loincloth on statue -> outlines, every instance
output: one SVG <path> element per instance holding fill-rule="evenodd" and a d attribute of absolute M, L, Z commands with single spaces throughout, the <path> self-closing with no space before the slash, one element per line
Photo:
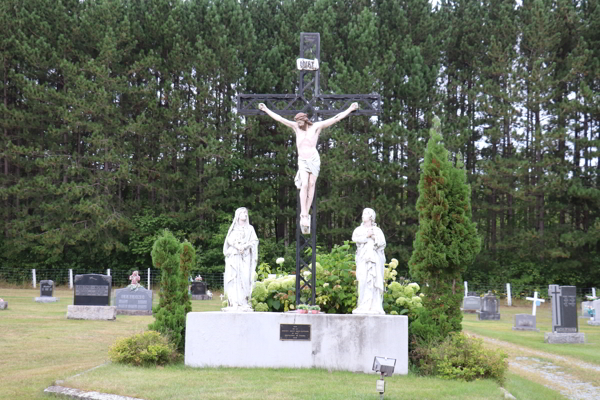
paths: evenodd
<path fill-rule="evenodd" d="M 315 153 L 315 154 L 311 159 L 298 158 L 298 171 L 294 179 L 296 187 L 300 189 L 302 185 L 300 174 L 301 171 L 305 171 L 315 176 L 315 178 L 319 176 L 320 168 L 321 163 L 319 153 Z"/>

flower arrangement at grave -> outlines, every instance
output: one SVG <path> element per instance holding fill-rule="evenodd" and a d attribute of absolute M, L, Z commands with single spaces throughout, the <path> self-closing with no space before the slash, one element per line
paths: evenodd
<path fill-rule="evenodd" d="M 143 287 L 139 282 L 141 278 L 138 271 L 133 271 L 132 275 L 128 278 L 131 282 L 132 283 L 126 287 L 132 291 L 138 290 L 139 288 L 143 288 Z"/>
<path fill-rule="evenodd" d="M 202 282 L 203 278 L 199 275 L 195 277 L 194 280 L 196 282 Z"/>
<path fill-rule="evenodd" d="M 587 312 L 590 316 L 592 320 L 595 320 L 595 308 L 589 306 L 587 307 L 586 308 Z M 0 300 L 1 302 L 1 298 Z"/>
<path fill-rule="evenodd" d="M 350 314 L 357 304 L 357 289 L 358 283 L 356 279 L 355 250 L 350 242 L 346 241 L 343 245 L 336 245 L 330 253 L 318 253 L 316 257 L 316 278 L 315 301 L 321 311 L 325 313 Z M 295 289 L 296 275 L 284 275 L 276 278 L 268 278 L 256 282 L 252 294 L 252 305 L 255 311 L 285 312 L 296 309 L 295 302 L 296 296 Z M 387 290 L 384 294 L 384 310 L 390 315 L 406 315 L 410 318 L 414 316 L 417 309 L 421 307 L 421 297 L 418 293 L 420 289 L 419 285 L 404 279 L 397 281 L 397 272 L 398 260 L 392 259 L 384 271 L 384 281 Z M 310 302 L 310 289 L 304 289 L 301 294 L 301 302 L 306 303 Z M 308 281 L 311 277 L 310 271 L 303 271 L 304 277 Z"/>

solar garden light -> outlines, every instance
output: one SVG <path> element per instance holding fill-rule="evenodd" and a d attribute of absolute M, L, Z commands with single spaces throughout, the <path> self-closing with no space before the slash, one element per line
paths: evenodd
<path fill-rule="evenodd" d="M 396 360 L 391 358 L 375 356 L 373 365 L 372 370 L 381 374 L 381 379 L 377 380 L 376 387 L 376 391 L 380 393 L 380 399 L 384 399 L 385 386 L 384 377 L 392 375 L 394 371 Z"/>

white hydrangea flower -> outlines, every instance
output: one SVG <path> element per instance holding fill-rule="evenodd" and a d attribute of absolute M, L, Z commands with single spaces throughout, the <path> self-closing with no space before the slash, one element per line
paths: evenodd
<path fill-rule="evenodd" d="M 278 258 L 277 257 L 276 264 L 280 265 L 284 263 L 285 259 L 282 257 Z"/>

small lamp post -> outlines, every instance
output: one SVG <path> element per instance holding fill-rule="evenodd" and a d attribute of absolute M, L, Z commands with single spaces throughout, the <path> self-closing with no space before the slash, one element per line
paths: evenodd
<path fill-rule="evenodd" d="M 381 374 L 381 379 L 377 380 L 376 389 L 380 394 L 380 399 L 384 399 L 385 386 L 384 377 L 392 375 L 394 371 L 396 360 L 391 358 L 375 356 L 373 365 L 372 370 Z"/>

